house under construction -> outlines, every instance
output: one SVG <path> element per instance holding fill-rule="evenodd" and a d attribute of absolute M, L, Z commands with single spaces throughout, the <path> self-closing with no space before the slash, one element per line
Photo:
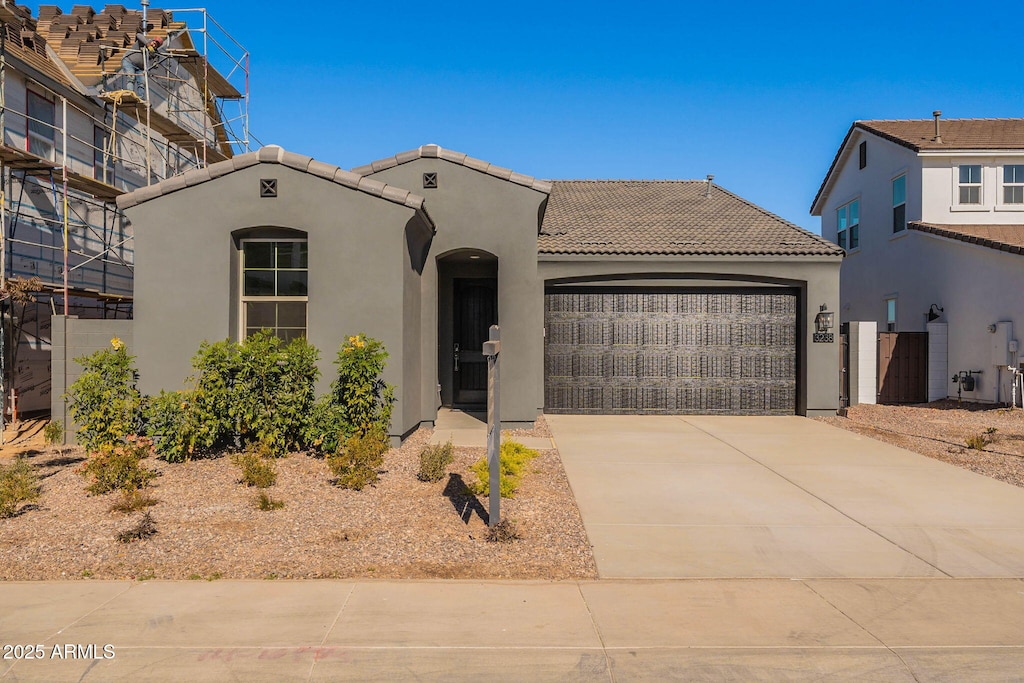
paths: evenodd
<path fill-rule="evenodd" d="M 100 12 L 88 6 L 75 6 L 67 13 L 54 6 L 41 6 L 37 18 L 28 9 L 0 0 L 0 198 L 0 282 L 6 291 L 11 280 L 38 278 L 34 301 L 20 302 L 8 295 L 3 301 L 0 333 L 4 405 L 7 412 L 45 410 L 50 406 L 50 349 L 64 342 L 50 338 L 50 315 L 64 313 L 85 318 L 127 318 L 132 316 L 133 244 L 132 230 L 113 202 L 122 194 L 248 150 L 248 52 L 203 9 L 163 10 L 148 7 L 148 0 L 139 9 L 107 4 Z M 132 57 L 143 69 L 134 69 L 125 64 Z"/>

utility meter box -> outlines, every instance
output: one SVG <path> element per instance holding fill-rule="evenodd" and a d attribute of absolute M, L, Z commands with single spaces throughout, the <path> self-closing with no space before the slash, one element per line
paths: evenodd
<path fill-rule="evenodd" d="M 995 323 L 995 332 L 991 334 L 991 365 L 1005 368 L 1016 364 L 1016 354 L 1011 352 L 1010 348 L 1012 337 L 1012 322 L 1005 321 Z"/>

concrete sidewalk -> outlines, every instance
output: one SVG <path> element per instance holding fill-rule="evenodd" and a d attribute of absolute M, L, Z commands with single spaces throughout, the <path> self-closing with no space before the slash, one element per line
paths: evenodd
<path fill-rule="evenodd" d="M 548 420 L 584 522 L 602 578 L 873 577 L 1024 577 L 1024 490 L 824 423 L 798 417 L 654 416 L 587 416 L 549 415 Z"/>
<path fill-rule="evenodd" d="M 0 681 L 366 681 L 425 680 L 466 681 L 786 680 L 959 681 L 1019 680 L 1024 667 L 1024 580 L 884 579 L 880 580 L 731 580 L 536 582 L 389 581 L 44 582 L 0 584 L 0 645 L 40 645 L 41 659 L 25 659 L 23 650 L 4 650 L 16 659 L 0 659 Z"/>

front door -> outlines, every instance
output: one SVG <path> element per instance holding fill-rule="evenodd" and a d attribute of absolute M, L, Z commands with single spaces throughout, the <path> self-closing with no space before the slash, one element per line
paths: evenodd
<path fill-rule="evenodd" d="M 453 369 L 454 403 L 465 406 L 486 405 L 487 377 L 487 360 L 482 351 L 482 346 L 488 339 L 489 326 L 497 324 L 497 281 L 493 278 L 454 279 L 454 317 L 453 344 L 454 362 Z"/>

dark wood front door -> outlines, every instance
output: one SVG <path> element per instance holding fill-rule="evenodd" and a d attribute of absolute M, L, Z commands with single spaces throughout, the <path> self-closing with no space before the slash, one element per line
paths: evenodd
<path fill-rule="evenodd" d="M 454 284 L 454 367 L 454 403 L 464 405 L 481 405 L 486 403 L 487 377 L 487 361 L 482 352 L 482 346 L 488 339 L 489 326 L 497 324 L 497 283 L 495 279 L 455 279 Z"/>

